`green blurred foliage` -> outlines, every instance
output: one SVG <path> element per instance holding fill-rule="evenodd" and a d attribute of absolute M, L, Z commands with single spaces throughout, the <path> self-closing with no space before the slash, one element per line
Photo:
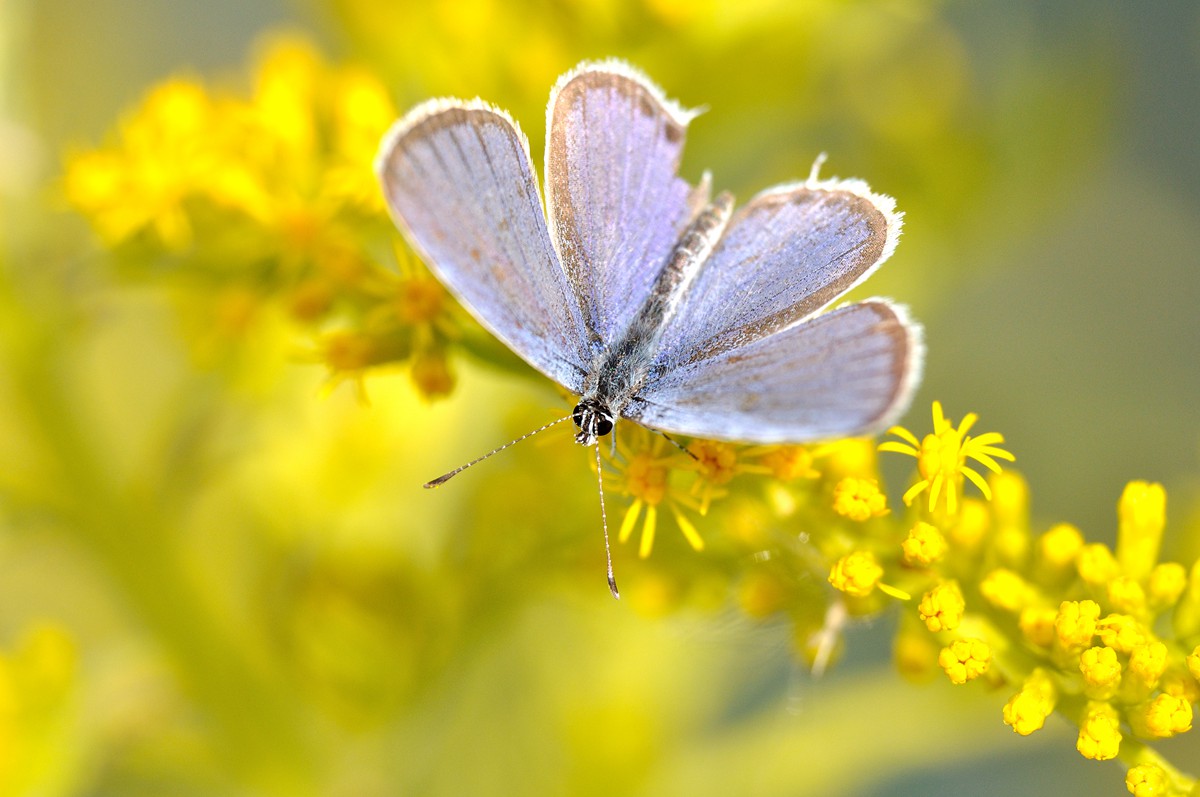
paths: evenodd
<path fill-rule="evenodd" d="M 330 335 L 377 331 L 381 293 L 359 293 L 316 321 L 295 310 L 313 264 L 211 238 L 180 254 L 136 240 L 110 251 L 65 206 L 64 158 L 108 141 L 153 84 L 179 75 L 243 98 L 253 92 L 253 63 L 279 28 L 303 31 L 333 63 L 350 62 L 377 78 L 399 111 L 431 95 L 481 96 L 513 112 L 540 162 L 546 94 L 555 77 L 582 59 L 619 55 L 637 64 L 684 104 L 709 109 L 692 125 L 684 171 L 746 198 L 763 186 L 805 176 L 818 152 L 830 153 L 826 173 L 866 178 L 908 214 L 899 253 L 866 289 L 911 303 L 930 330 L 927 394 L 979 412 L 1011 438 L 1033 485 L 1035 514 L 1078 519 L 1103 538 L 1124 479 L 1165 479 L 1173 497 L 1167 546 L 1183 562 L 1200 554 L 1193 504 L 1196 451 L 1196 262 L 1200 172 L 1195 149 L 1200 17 L 1187 3 L 1143 13 L 1108 4 L 969 4 L 913 2 L 539 2 L 208 4 L 52 1 L 0 5 L 0 651 L 0 792 L 11 794 L 685 794 L 1123 793 L 1114 769 L 1080 760 L 1062 724 L 1029 741 L 999 723 L 995 697 L 939 684 L 917 689 L 893 675 L 878 626 L 850 636 L 843 670 L 813 681 L 798 663 L 789 624 L 751 621 L 729 607 L 730 565 L 720 552 L 694 553 L 670 530 L 645 563 L 626 545 L 616 551 L 627 599 L 615 605 L 604 588 L 593 473 L 565 432 L 516 448 L 432 495 L 419 489 L 425 479 L 553 417 L 560 397 L 481 337 L 432 338 L 459 381 L 448 398 L 431 405 L 412 384 L 408 341 L 350 369 L 369 401 L 344 384 L 329 391 Z M 346 239 L 378 256 L 369 274 L 392 288 L 420 268 L 390 251 L 390 230 L 353 211 L 336 217 Z M 715 543 L 733 511 L 700 528 Z"/>

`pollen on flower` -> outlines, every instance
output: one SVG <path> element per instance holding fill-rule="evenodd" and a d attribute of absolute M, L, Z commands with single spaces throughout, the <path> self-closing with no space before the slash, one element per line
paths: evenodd
<path fill-rule="evenodd" d="M 987 672 L 991 658 L 990 648 L 984 641 L 976 638 L 958 639 L 940 651 L 938 662 L 949 678 L 956 685 L 964 684 Z"/>
<path fill-rule="evenodd" d="M 965 607 L 965 601 L 960 587 L 956 581 L 945 581 L 924 595 L 918 606 L 919 616 L 931 632 L 953 631 L 961 624 Z"/>
<path fill-rule="evenodd" d="M 1181 564 L 1172 562 L 1158 564 L 1151 572 L 1148 581 L 1148 593 L 1149 603 L 1152 609 L 1160 611 L 1173 605 L 1177 602 L 1187 586 L 1187 571 Z"/>
<path fill-rule="evenodd" d="M 1057 693 L 1052 681 L 1044 671 L 1037 669 L 1027 678 L 1021 690 L 1011 697 L 1003 709 L 1003 721 L 1017 733 L 1026 736 L 1042 728 L 1046 719 L 1054 709 L 1057 699 Z"/>
<path fill-rule="evenodd" d="M 999 433 L 989 432 L 973 438 L 966 435 L 977 419 L 974 413 L 967 414 L 957 428 L 944 417 L 941 403 L 936 401 L 932 404 L 933 418 L 933 432 L 920 441 L 907 429 L 897 426 L 889 429 L 889 433 L 901 438 L 904 442 L 889 441 L 880 444 L 879 450 L 906 454 L 917 458 L 920 478 L 903 496 L 904 503 L 909 504 L 920 494 L 929 492 L 928 509 L 933 512 L 944 494 L 946 511 L 950 514 L 956 514 L 962 479 L 964 476 L 977 486 L 988 500 L 992 497 L 991 489 L 981 475 L 966 464 L 968 459 L 973 459 L 995 473 L 1001 473 L 1001 468 L 996 459 L 1014 461 L 1015 457 L 1009 451 L 996 447 L 1005 441 Z"/>
<path fill-rule="evenodd" d="M 1095 636 L 1100 607 L 1096 602 L 1089 600 L 1082 601 L 1065 601 L 1061 603 L 1055 622 L 1056 635 L 1063 648 L 1067 649 L 1087 647 Z"/>
<path fill-rule="evenodd" d="M 832 568 L 827 581 L 837 589 L 853 597 L 864 597 L 870 594 L 877 585 L 884 571 L 871 551 L 856 551 L 839 559 Z"/>
<path fill-rule="evenodd" d="M 1066 569 L 1075 563 L 1084 545 L 1084 539 L 1079 529 L 1069 523 L 1061 523 L 1052 527 L 1039 538 L 1038 550 L 1042 561 L 1057 570 Z"/>
<path fill-rule="evenodd" d="M 1105 690 L 1113 689 L 1119 685 L 1122 669 L 1115 650 L 1105 646 L 1097 646 L 1086 649 L 1081 655 L 1079 667 L 1085 682 L 1089 686 L 1097 690 L 1097 696 L 1102 695 Z"/>
<path fill-rule="evenodd" d="M 990 572 L 980 584 L 980 591 L 984 598 L 998 608 L 1013 612 L 1020 610 L 1030 599 L 1031 589 L 1017 573 L 1004 568 L 999 568 Z"/>
<path fill-rule="evenodd" d="M 1192 707 L 1184 698 L 1167 694 L 1159 694 L 1152 700 L 1142 706 L 1139 713 L 1131 718 L 1137 730 L 1152 738 L 1167 738 L 1190 730 L 1193 717 Z"/>
<path fill-rule="evenodd" d="M 1152 763 L 1148 764 L 1140 764 L 1129 769 L 1126 774 L 1125 781 L 1127 790 L 1135 797 L 1162 797 L 1170 793 L 1170 779 L 1166 771 L 1159 765 Z"/>
<path fill-rule="evenodd" d="M 1109 548 L 1102 543 L 1094 543 L 1084 546 L 1080 553 L 1077 562 L 1077 568 L 1080 576 L 1088 585 L 1101 586 L 1117 576 L 1120 571 L 1120 567 Z"/>
<path fill-rule="evenodd" d="M 877 480 L 845 477 L 834 487 L 833 506 L 835 512 L 854 521 L 861 522 L 887 513 L 886 496 L 880 491 Z"/>
<path fill-rule="evenodd" d="M 1097 760 L 1109 760 L 1116 757 L 1122 738 L 1119 728 L 1120 720 L 1118 712 L 1108 703 L 1100 701 L 1093 701 L 1088 703 L 1077 741 L 1077 750 L 1086 758 Z"/>
<path fill-rule="evenodd" d="M 936 527 L 923 521 L 918 521 L 916 525 L 910 530 L 907 537 L 902 544 L 905 562 L 914 566 L 928 566 L 942 559 L 946 554 L 948 546 L 946 539 Z"/>

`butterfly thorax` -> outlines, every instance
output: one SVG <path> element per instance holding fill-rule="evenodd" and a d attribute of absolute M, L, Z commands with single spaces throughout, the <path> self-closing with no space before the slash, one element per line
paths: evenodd
<path fill-rule="evenodd" d="M 723 192 L 696 216 L 684 231 L 655 281 L 649 296 L 620 339 L 599 354 L 585 380 L 583 398 L 572 414 L 579 431 L 576 436 L 578 442 L 587 445 L 611 431 L 614 420 L 637 394 L 651 372 L 664 328 L 677 310 L 681 299 L 722 234 L 729 219 L 734 199 L 728 192 Z"/>

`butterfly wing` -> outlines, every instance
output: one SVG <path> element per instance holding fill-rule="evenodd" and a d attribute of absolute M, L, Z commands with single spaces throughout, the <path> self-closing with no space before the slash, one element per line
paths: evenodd
<path fill-rule="evenodd" d="M 908 319 L 904 309 L 879 298 L 839 308 L 748 343 L 687 362 L 654 380 L 628 405 L 622 415 L 652 428 L 698 437 L 760 443 L 779 443 L 855 436 L 884 428 L 906 409 L 919 378 L 923 356 L 920 327 Z"/>
<path fill-rule="evenodd" d="M 872 194 L 861 181 L 831 181 L 790 184 L 766 190 L 734 213 L 725 231 L 699 272 L 662 336 L 654 371 L 665 372 L 699 357 L 710 357 L 779 331 L 825 307 L 870 275 L 894 250 L 902 222 L 891 198 Z"/>
<path fill-rule="evenodd" d="M 685 226 L 708 200 L 707 179 L 695 189 L 677 175 L 687 124 L 693 115 L 669 100 L 647 78 L 619 61 L 583 65 L 561 77 L 553 90 L 548 107 L 548 142 L 546 159 L 547 205 L 552 233 L 591 337 L 589 341 L 593 352 L 618 339 L 641 307 Z"/>
<path fill-rule="evenodd" d="M 569 389 L 580 391 L 587 359 L 582 349 L 585 338 L 578 306 L 551 242 L 525 137 L 508 115 L 479 101 L 434 100 L 417 107 L 396 124 L 385 139 L 375 165 L 391 215 L 425 261 L 484 327 L 540 371 Z"/>

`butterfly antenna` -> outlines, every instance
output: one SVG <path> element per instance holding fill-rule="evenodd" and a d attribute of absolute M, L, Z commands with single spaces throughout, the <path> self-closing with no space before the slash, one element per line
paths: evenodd
<path fill-rule="evenodd" d="M 595 447 L 596 455 L 599 495 L 607 565 L 607 577 L 610 590 L 615 598 L 619 600 L 620 596 L 615 579 L 612 561 L 604 497 L 602 471 L 602 466 L 599 443 Z"/>
<path fill-rule="evenodd" d="M 695 461 L 699 461 L 699 458 L 685 446 L 663 432 L 659 431 L 657 433 L 688 456 Z"/>
<path fill-rule="evenodd" d="M 573 416 L 567 416 L 550 422 L 511 441 L 423 485 L 427 489 L 438 487 L 465 470 L 514 445 L 530 437 L 571 418 Z"/>

